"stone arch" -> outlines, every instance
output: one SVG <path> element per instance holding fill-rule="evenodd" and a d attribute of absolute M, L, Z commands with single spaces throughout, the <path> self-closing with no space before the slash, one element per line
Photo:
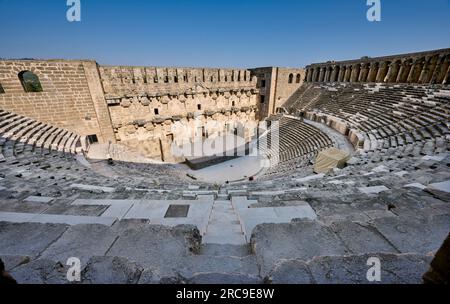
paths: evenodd
<path fill-rule="evenodd" d="M 291 84 L 293 83 L 294 76 L 292 73 L 290 74 L 289 75 L 288 83 Z"/>
<path fill-rule="evenodd" d="M 18 76 L 21 83 L 23 87 L 25 92 L 29 93 L 34 92 L 43 92 L 42 86 L 40 82 L 39 78 L 37 75 L 30 71 L 26 70 L 27 71 L 23 71 L 19 72 Z"/>
<path fill-rule="evenodd" d="M 297 74 L 296 78 L 296 82 L 297 84 L 301 82 L 301 74 Z"/>

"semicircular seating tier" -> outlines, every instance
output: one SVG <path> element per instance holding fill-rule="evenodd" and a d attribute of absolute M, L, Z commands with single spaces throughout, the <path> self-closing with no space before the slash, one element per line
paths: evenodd
<path fill-rule="evenodd" d="M 420 153 L 433 152 L 437 153 L 446 151 L 446 142 L 450 133 L 449 129 L 450 89 L 446 87 L 435 86 L 374 84 L 305 84 L 297 93 L 297 99 L 287 104 L 286 108 L 306 118 L 326 124 L 332 127 L 339 125 L 340 132 L 349 137 L 350 141 L 364 152 L 377 152 L 390 153 L 391 149 L 406 156 L 416 147 L 422 146 L 424 150 L 416 149 Z"/>

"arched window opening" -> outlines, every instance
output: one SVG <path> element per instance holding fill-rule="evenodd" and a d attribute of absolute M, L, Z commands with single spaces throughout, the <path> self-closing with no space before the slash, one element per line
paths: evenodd
<path fill-rule="evenodd" d="M 199 104 L 198 103 L 197 108 L 200 112 L 202 109 L 202 108 L 201 104 Z"/>
<path fill-rule="evenodd" d="M 290 74 L 289 77 L 289 81 L 288 82 L 289 84 L 293 83 L 293 79 L 294 75 L 292 74 Z"/>
<path fill-rule="evenodd" d="M 177 83 L 178 83 L 178 78 L 176 75 L 174 78 L 174 82 Z"/>
<path fill-rule="evenodd" d="M 184 82 L 188 83 L 186 82 L 188 82 L 188 78 L 187 75 L 184 75 L 183 78 Z"/>
<path fill-rule="evenodd" d="M 158 77 L 155 76 L 154 79 L 154 83 L 158 83 Z"/>
<path fill-rule="evenodd" d="M 214 82 L 214 77 L 212 75 L 210 78 L 210 82 Z"/>
<path fill-rule="evenodd" d="M 38 76 L 33 73 L 29 71 L 22 71 L 18 75 L 23 87 L 26 93 L 27 92 L 42 92 L 43 90 L 40 82 Z"/>
<path fill-rule="evenodd" d="M 154 109 L 154 114 L 157 115 L 159 115 L 159 109 L 157 108 Z"/>
<path fill-rule="evenodd" d="M 225 76 L 225 82 L 228 82 L 228 76 Z"/>
<path fill-rule="evenodd" d="M 4 94 L 5 92 L 1 84 L 0 85 L 0 94 Z"/>
<path fill-rule="evenodd" d="M 301 75 L 299 74 L 297 74 L 296 79 L 296 83 L 300 83 L 301 81 Z"/>
<path fill-rule="evenodd" d="M 169 76 L 165 76 L 164 81 L 165 83 L 169 83 Z"/>
<path fill-rule="evenodd" d="M 233 99 L 232 103 L 232 107 L 235 107 L 235 101 Z"/>

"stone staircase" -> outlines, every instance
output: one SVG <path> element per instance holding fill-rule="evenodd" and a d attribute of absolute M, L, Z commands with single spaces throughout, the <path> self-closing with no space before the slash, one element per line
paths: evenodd
<path fill-rule="evenodd" d="M 224 201 L 215 200 L 213 206 L 203 240 L 203 243 L 210 244 L 218 244 L 222 245 L 226 244 L 233 245 L 243 245 L 247 244 L 239 218 L 230 200 L 222 200 Z"/>

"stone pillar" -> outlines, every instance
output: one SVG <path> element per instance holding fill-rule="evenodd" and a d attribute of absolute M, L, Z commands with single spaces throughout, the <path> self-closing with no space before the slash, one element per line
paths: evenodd
<path fill-rule="evenodd" d="M 370 68 L 368 77 L 367 82 L 376 82 L 376 79 L 378 72 L 379 63 L 377 62 L 374 62 L 370 63 Z"/>
<path fill-rule="evenodd" d="M 437 59 L 436 66 L 433 73 L 430 83 L 435 84 L 441 84 L 443 80 L 443 77 L 441 77 L 442 74 L 443 76 L 446 70 L 446 65 L 448 62 L 446 57 L 448 56 L 444 55 L 442 56 L 441 56 Z"/>
<path fill-rule="evenodd" d="M 312 79 L 313 69 L 311 68 L 310 67 L 307 71 L 306 81 L 308 82 L 312 82 Z"/>
<path fill-rule="evenodd" d="M 350 82 L 352 72 L 352 68 L 351 66 L 347 66 L 344 78 L 344 82 Z"/>
<path fill-rule="evenodd" d="M 422 71 L 423 67 L 423 58 L 419 58 L 421 59 L 416 59 L 411 68 L 411 70 L 407 80 L 408 83 L 417 83 L 419 79 L 421 71 Z"/>
<path fill-rule="evenodd" d="M 330 82 L 336 82 L 337 80 L 338 70 L 338 66 L 334 65 L 333 67 L 332 65 L 332 70 L 330 78 Z"/>
<path fill-rule="evenodd" d="M 317 68 L 313 68 L 313 70 L 311 82 L 316 82 L 318 77 L 318 75 Z"/>
<path fill-rule="evenodd" d="M 323 68 L 320 68 L 320 70 L 318 82 L 324 82 L 325 74 L 325 67 L 321 67 Z"/>
<path fill-rule="evenodd" d="M 330 67 L 326 67 L 325 70 L 324 82 L 329 82 L 330 76 L 331 71 L 330 73 Z"/>
<path fill-rule="evenodd" d="M 376 77 L 376 82 L 379 83 L 380 83 L 384 82 L 386 75 L 388 71 L 389 66 L 389 62 L 384 61 L 384 62 L 381 63 L 379 69 L 378 68 L 378 73 Z"/>
<path fill-rule="evenodd" d="M 400 65 L 400 62 L 398 61 L 393 61 L 389 66 L 389 68 L 386 77 L 385 76 L 384 82 L 389 83 L 395 83 L 397 79 Z"/>
<path fill-rule="evenodd" d="M 430 82 L 431 78 L 433 75 L 434 70 L 436 67 L 436 63 L 438 59 L 438 57 L 434 56 L 433 57 L 429 57 L 425 59 L 425 63 L 421 72 L 418 82 L 422 84 L 426 84 Z"/>
<path fill-rule="evenodd" d="M 314 82 L 318 82 L 319 81 L 320 73 L 320 69 L 321 68 L 317 67 L 315 69 L 315 76 L 313 80 Z"/>
<path fill-rule="evenodd" d="M 450 84 L 450 65 L 447 70 L 446 75 L 442 83 L 442 84 L 446 85 Z"/>
<path fill-rule="evenodd" d="M 359 77 L 358 82 L 366 82 L 368 77 L 370 64 L 368 63 L 363 63 L 361 67 L 360 73 Z"/>
<path fill-rule="evenodd" d="M 346 67 L 344 66 L 340 66 L 339 70 L 338 79 L 337 81 L 340 82 L 344 82 L 344 79 L 346 71 Z"/>
<path fill-rule="evenodd" d="M 351 75 L 350 82 L 358 82 L 359 78 L 360 70 L 361 66 L 358 62 L 358 64 L 354 64 L 352 67 L 352 71 Z"/>
<path fill-rule="evenodd" d="M 405 59 L 402 63 L 400 67 L 398 75 L 396 81 L 398 83 L 406 83 L 411 69 L 411 59 Z"/>

